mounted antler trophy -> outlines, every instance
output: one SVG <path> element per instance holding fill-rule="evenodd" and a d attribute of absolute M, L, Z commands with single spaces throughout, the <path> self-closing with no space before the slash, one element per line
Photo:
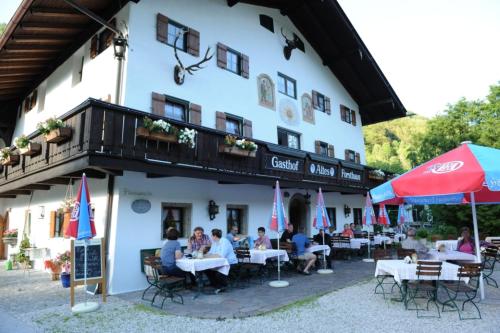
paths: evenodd
<path fill-rule="evenodd" d="M 174 69 L 174 80 L 178 85 L 182 85 L 184 82 L 186 72 L 193 76 L 194 72 L 200 69 L 202 69 L 205 67 L 201 67 L 202 64 L 210 60 L 213 56 L 213 54 L 208 56 L 210 51 L 210 47 L 207 48 L 204 58 L 199 62 L 194 64 L 187 67 L 184 67 L 177 53 L 177 40 L 187 32 L 186 30 L 183 30 L 177 33 L 176 37 L 174 41 L 174 54 L 176 59 L 178 63 Z"/>
<path fill-rule="evenodd" d="M 296 49 L 301 41 L 300 40 L 298 36 L 294 34 L 294 36 L 293 40 L 287 38 L 287 37 L 284 33 L 283 28 L 281 28 L 281 33 L 282 35 L 285 39 L 286 45 L 283 50 L 284 56 L 287 59 L 285 60 L 289 60 L 291 56 L 292 50 Z"/>

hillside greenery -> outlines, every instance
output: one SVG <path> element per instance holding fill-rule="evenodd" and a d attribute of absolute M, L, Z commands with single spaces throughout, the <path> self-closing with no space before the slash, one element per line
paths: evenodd
<path fill-rule="evenodd" d="M 0 23 L 0 36 L 3 34 L 6 28 L 6 23 Z"/>

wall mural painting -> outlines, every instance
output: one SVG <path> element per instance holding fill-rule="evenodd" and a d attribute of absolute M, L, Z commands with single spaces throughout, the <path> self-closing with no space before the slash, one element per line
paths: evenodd
<path fill-rule="evenodd" d="M 275 110 L 276 105 L 275 96 L 275 87 L 271 77 L 266 74 L 260 74 L 257 78 L 258 89 L 258 93 L 259 105 L 266 107 L 270 109 Z"/>
<path fill-rule="evenodd" d="M 302 115 L 303 121 L 308 122 L 312 124 L 315 124 L 315 115 L 312 103 L 312 99 L 310 94 L 306 93 L 304 93 L 301 98 L 302 111 Z"/>
<path fill-rule="evenodd" d="M 296 126 L 300 125 L 300 120 L 301 118 L 297 107 L 295 102 L 290 99 L 285 98 L 280 100 L 279 105 L 279 114 L 282 121 L 286 124 L 292 126 Z"/>

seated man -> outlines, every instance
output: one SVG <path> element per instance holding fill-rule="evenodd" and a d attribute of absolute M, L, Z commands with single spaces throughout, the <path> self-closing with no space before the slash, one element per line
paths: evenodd
<path fill-rule="evenodd" d="M 198 226 L 194 229 L 193 234 L 188 240 L 187 249 L 186 253 L 191 253 L 195 251 L 199 251 L 206 252 L 207 247 L 210 247 L 211 243 L 210 239 L 208 235 L 204 234 L 204 230 L 203 228 Z"/>
<path fill-rule="evenodd" d="M 299 230 L 299 233 L 295 234 L 292 238 L 292 242 L 295 243 L 296 247 L 297 255 L 300 260 L 305 260 L 306 264 L 302 272 L 303 274 L 308 275 L 312 275 L 309 271 L 310 267 L 315 263 L 316 259 L 316 255 L 309 252 L 305 252 L 305 249 L 310 245 L 308 239 L 304 233 L 304 229 L 302 226 Z"/>
<path fill-rule="evenodd" d="M 288 229 L 284 231 L 280 239 L 280 242 L 284 242 L 291 243 L 292 241 L 292 237 L 295 235 L 294 228 L 293 224 L 288 224 L 287 228 Z"/>
<path fill-rule="evenodd" d="M 272 246 L 269 238 L 266 234 L 265 236 L 265 231 L 266 231 L 264 227 L 259 227 L 258 229 L 258 233 L 259 237 L 254 241 L 254 247 L 257 248 L 261 246 L 262 245 L 264 245 L 266 249 L 272 249 Z"/>
<path fill-rule="evenodd" d="M 405 249 L 410 249 L 414 250 L 419 254 L 425 254 L 428 252 L 428 248 L 419 241 L 415 239 L 416 232 L 416 228 L 409 228 L 407 232 L 407 239 L 403 240 L 401 243 L 402 248 Z"/>
<path fill-rule="evenodd" d="M 341 236 L 346 237 L 353 238 L 354 236 L 354 234 L 352 230 L 349 225 L 350 224 L 344 224 L 344 229 L 342 233 L 341 232 Z"/>
<path fill-rule="evenodd" d="M 210 250 L 206 257 L 219 258 L 226 258 L 230 265 L 237 264 L 238 261 L 235 254 L 232 246 L 228 239 L 222 237 L 222 231 L 219 229 L 212 229 L 211 233 L 212 235 L 212 241 Z M 224 289 L 227 285 L 227 276 L 217 271 L 213 270 L 207 270 L 205 272 L 210 281 L 211 285 L 215 288 L 215 293 L 218 293 Z"/>
<path fill-rule="evenodd" d="M 331 236 L 327 233 L 325 233 L 323 229 L 320 229 L 318 233 L 313 237 L 313 241 L 321 245 L 328 245 L 330 248 L 330 253 L 328 257 L 326 257 L 327 267 L 331 269 L 331 264 L 332 256 L 333 252 L 331 246 Z M 318 252 L 323 253 L 323 250 Z"/>
<path fill-rule="evenodd" d="M 229 231 L 226 236 L 227 240 L 229 241 L 233 248 L 234 249 L 236 249 L 240 247 L 240 237 L 237 236 L 239 231 L 237 226 L 233 225 Z"/>

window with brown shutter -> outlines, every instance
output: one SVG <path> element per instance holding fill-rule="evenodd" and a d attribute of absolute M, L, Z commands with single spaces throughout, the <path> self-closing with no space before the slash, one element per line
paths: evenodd
<path fill-rule="evenodd" d="M 319 105 L 318 107 L 318 92 L 314 90 L 312 90 L 312 101 L 313 107 L 314 109 L 318 109 Z"/>
<path fill-rule="evenodd" d="M 249 78 L 249 58 L 247 55 L 241 54 L 241 76 L 245 78 Z"/>
<path fill-rule="evenodd" d="M 90 51 L 90 58 L 93 59 L 98 55 L 98 36 L 96 35 L 94 36 L 93 36 L 91 40 Z"/>
<path fill-rule="evenodd" d="M 355 153 L 355 163 L 361 164 L 359 163 L 361 163 L 360 160 L 360 155 L 359 153 Z"/>
<path fill-rule="evenodd" d="M 50 238 L 54 238 L 55 236 L 56 228 L 56 224 L 57 212 L 55 211 L 51 211 L 50 214 L 50 221 L 49 232 L 49 236 Z"/>
<path fill-rule="evenodd" d="M 152 113 L 156 115 L 163 116 L 165 115 L 165 95 L 153 92 L 152 95 Z"/>
<path fill-rule="evenodd" d="M 340 108 L 340 113 L 341 119 L 342 121 L 346 121 L 346 115 L 345 106 L 341 105 L 340 104 L 339 110 Z"/>
<path fill-rule="evenodd" d="M 222 131 L 226 132 L 226 115 L 224 112 L 216 111 L 216 129 Z"/>
<path fill-rule="evenodd" d="M 328 157 L 334 158 L 335 157 L 334 150 L 334 146 L 330 144 L 328 146 Z"/>
<path fill-rule="evenodd" d="M 320 154 L 321 152 L 321 141 L 317 140 L 315 140 L 315 152 L 316 154 Z"/>
<path fill-rule="evenodd" d="M 37 90 L 34 90 L 31 96 L 30 101 L 30 110 L 34 108 L 37 102 Z"/>
<path fill-rule="evenodd" d="M 329 115 L 331 115 L 331 102 L 329 97 L 325 97 L 325 112 Z"/>
<path fill-rule="evenodd" d="M 167 38 L 168 22 L 168 18 L 162 14 L 158 13 L 157 16 L 157 40 L 164 43 L 167 43 Z"/>
<path fill-rule="evenodd" d="M 197 104 L 191 103 L 190 102 L 189 113 L 189 122 L 196 125 L 201 125 L 201 106 Z"/>
<path fill-rule="evenodd" d="M 355 126 L 356 124 L 356 120 L 355 111 L 351 110 L 345 106 L 341 105 L 340 104 L 341 120 L 346 122 Z"/>
<path fill-rule="evenodd" d="M 356 112 L 353 110 L 351 110 L 351 124 L 354 126 L 356 126 Z"/>
<path fill-rule="evenodd" d="M 222 68 L 226 69 L 227 63 L 227 46 L 223 45 L 225 44 L 218 43 L 217 46 L 217 66 Z"/>
<path fill-rule="evenodd" d="M 71 214 L 72 213 L 66 212 L 65 211 L 63 219 L 62 234 L 61 236 L 67 238 L 69 238 L 66 235 L 66 230 L 68 227 L 70 222 Z"/>
<path fill-rule="evenodd" d="M 200 52 L 200 33 L 197 31 L 191 28 L 189 28 L 187 35 L 187 52 L 192 55 L 196 57 L 198 57 Z"/>
<path fill-rule="evenodd" d="M 252 125 L 252 121 L 248 120 L 249 119 L 244 119 L 243 122 L 243 135 L 248 138 L 252 138 L 253 136 Z"/>

